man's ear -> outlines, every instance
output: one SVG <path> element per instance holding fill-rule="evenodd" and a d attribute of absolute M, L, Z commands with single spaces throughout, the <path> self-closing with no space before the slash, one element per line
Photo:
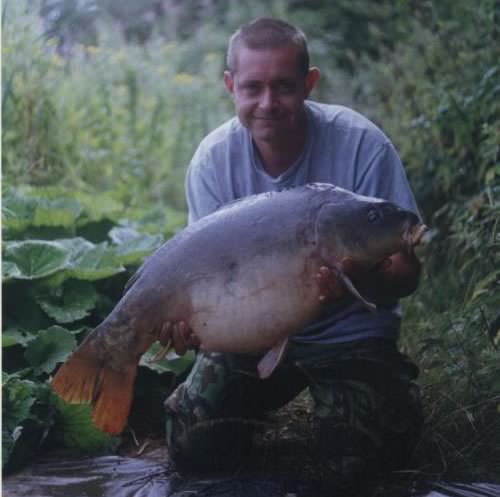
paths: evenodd
<path fill-rule="evenodd" d="M 320 77 L 320 72 L 318 68 L 316 67 L 311 67 L 309 69 L 305 79 L 305 86 L 306 98 L 308 97 L 311 92 L 314 88 Z"/>
<path fill-rule="evenodd" d="M 224 84 L 226 89 L 231 96 L 233 95 L 234 91 L 234 80 L 232 75 L 230 71 L 226 70 L 225 72 L 224 70 Z"/>

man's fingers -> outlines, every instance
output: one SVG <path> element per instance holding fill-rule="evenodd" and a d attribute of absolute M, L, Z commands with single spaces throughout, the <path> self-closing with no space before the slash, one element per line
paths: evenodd
<path fill-rule="evenodd" d="M 172 346 L 177 354 L 181 355 L 185 354 L 188 349 L 200 347 L 200 341 L 193 331 L 185 321 L 181 321 L 174 323 L 168 321 L 162 325 L 159 333 L 158 340 L 162 346 Z"/>
<path fill-rule="evenodd" d="M 326 266 L 321 266 L 316 274 L 316 278 L 320 283 L 327 280 L 330 277 L 332 273 L 330 269 Z"/>
<path fill-rule="evenodd" d="M 183 338 L 184 342 L 188 348 L 195 348 L 199 346 L 200 342 L 198 338 L 195 334 L 193 330 L 183 321 L 179 323 L 179 330 Z"/>
<path fill-rule="evenodd" d="M 187 342 L 191 333 L 191 330 L 184 321 L 182 321 L 178 324 L 178 328 L 180 335 L 181 335 L 184 342 Z"/>
<path fill-rule="evenodd" d="M 173 334 L 172 334 L 174 349 L 178 355 L 184 355 L 188 348 L 188 346 L 184 338 L 183 330 L 185 329 L 186 325 L 184 322 L 180 322 L 173 325 Z"/>
<path fill-rule="evenodd" d="M 159 343 L 164 346 L 171 342 L 172 336 L 172 324 L 171 322 L 167 322 L 162 325 L 158 338 Z"/>
<path fill-rule="evenodd" d="M 322 265 L 318 270 L 315 276 L 319 286 L 319 292 L 318 299 L 322 304 L 330 299 L 338 298 L 343 296 L 344 292 L 343 288 L 339 286 L 338 281 L 332 269 L 327 266 Z"/>

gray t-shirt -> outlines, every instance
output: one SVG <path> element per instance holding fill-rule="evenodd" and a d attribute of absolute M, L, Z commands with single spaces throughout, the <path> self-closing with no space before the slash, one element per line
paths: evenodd
<path fill-rule="evenodd" d="M 278 177 L 273 177 L 266 173 L 255 150 L 250 134 L 235 117 L 213 131 L 202 141 L 194 155 L 188 169 L 185 186 L 189 212 L 189 223 L 209 214 L 225 204 L 239 198 L 267 191 L 277 191 L 311 182 L 331 183 L 363 195 L 379 197 L 393 202 L 402 207 L 419 213 L 399 157 L 392 144 L 379 128 L 357 112 L 342 106 L 322 104 L 306 100 L 307 130 L 306 143 L 302 154 L 288 170 Z M 308 326 L 303 333 L 294 337 L 294 341 L 305 342 L 335 343 L 376 336 L 397 339 L 401 322 L 400 307 L 396 305 L 389 309 L 381 308 L 373 314 L 358 302 L 331 313 L 327 317 Z"/>

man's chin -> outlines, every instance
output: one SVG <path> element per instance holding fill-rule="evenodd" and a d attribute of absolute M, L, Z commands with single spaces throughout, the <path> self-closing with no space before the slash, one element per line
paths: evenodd
<path fill-rule="evenodd" d="M 283 137 L 283 133 L 279 130 L 272 127 L 263 127 L 250 127 L 249 129 L 254 141 L 262 143 L 274 143 L 278 141 L 282 141 Z"/>

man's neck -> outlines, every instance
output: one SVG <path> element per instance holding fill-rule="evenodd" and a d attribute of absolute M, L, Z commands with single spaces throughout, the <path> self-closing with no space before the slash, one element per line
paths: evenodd
<path fill-rule="evenodd" d="M 288 132 L 287 136 L 276 136 L 274 140 L 266 141 L 258 141 L 254 139 L 253 142 L 258 153 L 264 170 L 271 176 L 275 177 L 279 176 L 289 169 L 301 155 L 306 144 L 307 138 L 307 120 L 304 114 L 300 123 L 296 130 L 292 132 Z"/>
<path fill-rule="evenodd" d="M 292 166 L 302 153 L 306 142 L 306 130 L 304 129 L 295 136 L 290 136 L 285 140 L 269 142 L 260 142 L 253 141 L 264 169 L 271 177 L 276 177 L 284 173 Z"/>

